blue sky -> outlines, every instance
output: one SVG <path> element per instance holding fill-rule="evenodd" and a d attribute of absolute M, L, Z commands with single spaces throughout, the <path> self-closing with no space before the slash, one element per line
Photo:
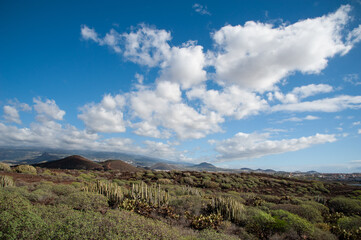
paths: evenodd
<path fill-rule="evenodd" d="M 360 172 L 361 165 L 361 2 L 356 0 L 342 1 L 175 1 L 59 1 L 0 1 L 0 146 L 60 148 L 126 152 L 178 161 L 200 162 L 206 161 L 222 167 L 272 168 L 278 170 L 316 170 L 326 172 Z"/>

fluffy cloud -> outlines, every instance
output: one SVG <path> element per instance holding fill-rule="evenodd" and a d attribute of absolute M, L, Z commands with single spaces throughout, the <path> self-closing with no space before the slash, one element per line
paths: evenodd
<path fill-rule="evenodd" d="M 37 117 L 38 121 L 60 120 L 63 120 L 63 116 L 65 115 L 65 111 L 64 111 L 60 109 L 59 108 L 54 100 L 47 99 L 46 98 L 44 102 L 39 98 L 34 98 L 33 101 L 35 103 L 34 108 L 38 115 Z"/>
<path fill-rule="evenodd" d="M 358 26 L 358 27 L 354 29 L 348 34 L 347 39 L 347 40 L 349 44 L 353 44 L 357 43 L 361 41 L 361 25 Z"/>
<path fill-rule="evenodd" d="M 125 124 L 123 120 L 123 114 L 122 109 L 125 103 L 124 97 L 120 95 L 113 96 L 109 95 L 105 95 L 100 103 L 96 104 L 92 103 L 86 105 L 81 108 L 82 113 L 78 115 L 79 119 L 83 120 L 88 130 L 95 132 L 102 132 L 106 133 L 123 132 L 125 131 Z"/>
<path fill-rule="evenodd" d="M 14 122 L 20 124 L 21 124 L 21 122 L 18 111 L 15 107 L 7 105 L 3 107 L 4 117 L 6 121 L 10 122 Z"/>
<path fill-rule="evenodd" d="M 218 80 L 228 83 L 236 84 L 243 88 L 251 89 L 261 91 L 272 89 L 274 85 L 287 76 L 296 71 L 299 71 L 305 74 L 318 73 L 327 66 L 328 59 L 337 54 L 346 54 L 353 46 L 356 42 L 360 41 L 361 32 L 356 29 L 351 32 L 350 39 L 345 42 L 342 41 L 343 37 L 344 28 L 350 18 L 348 14 L 351 8 L 348 4 L 340 7 L 335 13 L 312 19 L 302 20 L 291 25 L 285 26 L 275 27 L 271 25 L 252 21 L 246 22 L 244 26 L 239 25 L 235 26 L 228 25 L 215 32 L 213 36 L 215 42 L 220 50 L 216 55 L 215 66 Z"/>
<path fill-rule="evenodd" d="M 145 25 L 141 25 L 134 31 L 127 33 L 118 33 L 113 29 L 103 38 L 99 38 L 95 30 L 83 25 L 81 29 L 81 34 L 84 40 L 92 40 L 100 45 L 106 45 L 111 47 L 116 53 L 122 53 L 125 59 L 135 63 L 151 67 L 161 67 L 161 75 L 157 81 L 170 81 L 179 83 L 185 90 L 206 80 L 206 71 L 203 69 L 206 64 L 206 60 L 202 46 L 197 45 L 192 41 L 187 42 L 180 47 L 170 47 L 168 43 L 171 39 L 170 32 L 149 27 Z"/>
<path fill-rule="evenodd" d="M 282 102 L 283 103 L 296 103 L 305 98 L 319 94 L 324 93 L 328 93 L 333 91 L 333 87 L 327 84 L 312 84 L 308 85 L 294 88 L 291 92 L 285 95 L 278 90 L 273 93 L 271 92 L 268 93 L 268 97 L 270 101 L 276 99 Z"/>
<path fill-rule="evenodd" d="M 100 45 L 105 45 L 111 47 L 115 52 L 122 53 L 125 58 L 126 59 L 135 63 L 151 67 L 155 67 L 165 60 L 168 56 L 170 51 L 170 47 L 168 43 L 171 39 L 170 33 L 164 30 L 160 30 L 143 25 L 141 25 L 136 30 L 129 33 L 119 33 L 113 29 L 112 29 L 101 39 L 95 31 L 84 25 L 81 28 L 81 35 L 84 40 L 92 40 Z"/>
<path fill-rule="evenodd" d="M 147 152 L 147 154 L 151 156 L 156 156 L 161 158 L 174 159 L 179 159 L 179 152 L 178 152 L 170 145 L 165 143 L 152 141 L 146 140 L 148 141 L 144 141 L 144 143 L 147 147 L 146 146 Z M 185 155 L 181 154 L 181 160 L 183 160 L 184 156 Z"/>
<path fill-rule="evenodd" d="M 87 27 L 89 26 L 83 25 L 81 28 L 81 35 L 84 40 L 92 40 L 96 42 L 98 42 L 101 40 L 98 38 L 98 34 L 95 31 L 94 29 Z"/>
<path fill-rule="evenodd" d="M 187 105 L 181 101 L 181 93 L 179 84 L 167 82 L 159 82 L 155 90 L 147 89 L 142 89 L 136 92 L 132 92 L 130 95 L 130 106 L 134 116 L 142 120 L 142 121 L 133 125 L 139 128 L 134 132 L 138 134 L 143 133 L 147 136 L 154 134 L 153 137 L 161 136 L 157 126 L 160 126 L 175 132 L 179 138 L 183 139 L 192 138 L 201 138 L 210 133 L 218 132 L 221 130 L 218 124 L 223 122 L 223 120 L 219 115 L 212 111 L 203 113 L 200 113 L 193 108 Z M 166 134 L 162 137 L 169 137 L 169 134 Z"/>
<path fill-rule="evenodd" d="M 175 82 L 179 83 L 183 89 L 188 89 L 194 85 L 198 85 L 206 80 L 206 71 L 203 69 L 205 65 L 206 60 L 203 51 L 203 47 L 198 45 L 194 45 L 194 43 L 190 42 L 182 47 L 172 47 L 168 58 L 162 65 L 162 73 L 159 80 L 163 80 Z"/>
<path fill-rule="evenodd" d="M 192 100 L 193 99 L 201 99 L 204 106 L 207 109 L 213 110 L 224 116 L 232 116 L 237 119 L 241 119 L 251 115 L 257 115 L 260 111 L 265 110 L 268 106 L 267 102 L 260 97 L 255 94 L 248 91 L 243 90 L 236 86 L 232 86 L 224 88 L 223 91 L 213 90 L 206 90 L 204 86 L 195 88 L 187 92 L 187 97 Z"/>
<path fill-rule="evenodd" d="M 98 137 L 96 134 L 89 134 L 84 131 L 80 131 L 71 126 L 64 127 L 63 129 L 62 125 L 53 121 L 45 121 L 47 122 L 36 123 L 32 123 L 30 128 L 18 128 L 14 126 L 7 126 L 0 123 L 0 144 L 4 146 L 39 147 L 61 148 L 70 149 L 91 149 L 94 147 L 95 141 Z"/>
<path fill-rule="evenodd" d="M 357 109 L 361 108 L 361 96 L 353 96 L 344 95 L 331 98 L 327 98 L 311 101 L 300 102 L 285 104 L 281 104 L 273 106 L 271 110 L 275 112 L 279 111 L 300 112 L 334 112 L 341 111 L 347 109 Z"/>
<path fill-rule="evenodd" d="M 262 134 L 254 133 L 249 134 L 245 133 L 239 132 L 232 138 L 224 140 L 219 142 L 215 141 L 212 142 L 216 144 L 215 149 L 221 155 L 217 158 L 222 161 L 233 160 L 237 160 L 258 158 L 263 156 L 288 152 L 304 149 L 316 144 L 321 144 L 336 141 L 335 135 L 323 134 L 317 134 L 313 136 L 290 139 L 276 140 L 269 140 L 270 135 L 267 133 Z"/>
<path fill-rule="evenodd" d="M 171 39 L 171 34 L 164 30 L 160 30 L 145 26 L 146 25 L 141 25 L 139 29 L 135 31 L 128 33 L 123 33 L 122 36 L 125 40 L 124 53 L 123 53 L 125 58 L 133 62 L 151 67 L 153 67 L 164 61 L 164 60 L 169 55 L 170 47 L 168 43 Z"/>
<path fill-rule="evenodd" d="M 114 29 L 111 29 L 109 33 L 106 34 L 104 38 L 100 38 L 96 32 L 95 29 L 89 27 L 85 25 L 81 25 L 81 35 L 84 40 L 92 40 L 100 45 L 106 45 L 112 48 L 115 52 L 120 53 L 122 49 L 118 46 L 121 40 L 121 35 L 117 33 Z"/>
<path fill-rule="evenodd" d="M 19 102 L 17 99 L 13 99 L 8 101 L 8 105 L 6 105 L 3 107 L 4 119 L 9 122 L 14 122 L 18 124 L 21 124 L 22 122 L 19 115 L 19 111 L 31 111 L 32 109 L 28 104 Z"/>
<path fill-rule="evenodd" d="M 148 121 L 142 121 L 144 122 L 139 122 L 131 125 L 131 127 L 135 129 L 134 132 L 136 134 L 142 136 L 144 136 L 156 138 L 167 138 L 171 137 L 171 133 L 170 132 L 166 130 L 160 131 L 156 123 L 152 123 Z"/>

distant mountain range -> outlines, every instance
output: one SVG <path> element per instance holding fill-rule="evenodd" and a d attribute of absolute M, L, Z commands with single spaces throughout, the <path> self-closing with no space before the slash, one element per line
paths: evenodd
<path fill-rule="evenodd" d="M 20 161 L 21 164 L 34 164 L 44 162 L 50 161 L 57 160 L 59 159 L 59 155 L 53 155 L 46 152 L 45 152 L 43 154 L 39 156 L 31 159 L 23 160 L 25 161 Z"/>
<path fill-rule="evenodd" d="M 80 155 L 88 159 L 90 159 L 96 162 L 99 162 L 111 159 L 118 159 L 131 164 L 135 166 L 150 167 L 159 162 L 174 165 L 186 166 L 190 166 L 195 165 L 187 162 L 177 161 L 177 162 L 156 158 L 149 157 L 145 156 L 132 154 L 111 152 L 100 152 L 81 150 L 73 150 L 51 149 L 46 149 L 42 148 L 36 149 L 28 149 L 6 148 L 0 148 L 0 162 L 4 162 L 17 164 L 21 163 L 32 164 L 38 163 L 44 161 L 56 160 L 67 156 L 74 155 Z"/>
<path fill-rule="evenodd" d="M 71 166 L 77 169 L 114 169 L 128 171 L 137 171 L 141 168 L 164 171 L 178 170 L 199 171 L 227 172 L 240 173 L 245 172 L 273 174 L 287 174 L 291 172 L 277 171 L 270 169 L 258 169 L 254 170 L 249 168 L 231 169 L 219 168 L 209 163 L 205 162 L 198 164 L 194 164 L 180 161 L 176 162 L 167 160 L 125 153 L 105 152 L 99 152 L 79 150 L 44 149 L 27 149 L 5 148 L 0 148 L 0 162 L 6 162 L 12 164 L 28 164 L 52 168 L 62 168 L 62 166 Z M 310 171 L 304 172 L 302 174 L 314 175 L 319 173 L 315 171 Z M 73 158 L 69 160 L 68 156 Z M 78 166 L 78 161 L 80 165 Z"/>

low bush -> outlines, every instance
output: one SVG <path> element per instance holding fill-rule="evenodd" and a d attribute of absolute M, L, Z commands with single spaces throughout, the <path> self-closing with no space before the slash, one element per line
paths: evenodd
<path fill-rule="evenodd" d="M 359 216 L 352 216 L 350 217 L 344 217 L 340 218 L 337 222 L 337 224 L 340 228 L 345 230 L 348 231 L 356 230 L 360 228 L 361 228 L 361 217 Z"/>
<path fill-rule="evenodd" d="M 68 195 L 77 191 L 77 189 L 72 185 L 56 184 L 55 184 L 51 186 L 51 191 L 58 196 L 64 196 Z"/>
<path fill-rule="evenodd" d="M 49 189 L 43 188 L 39 188 L 27 194 L 27 198 L 32 202 L 36 203 L 49 204 L 53 203 L 56 198 L 59 198 Z"/>
<path fill-rule="evenodd" d="M 284 210 L 297 215 L 304 218 L 313 223 L 322 222 L 323 218 L 321 213 L 317 208 L 312 205 L 306 204 L 297 205 L 289 204 L 279 204 L 273 206 L 272 209 L 275 209 Z"/>
<path fill-rule="evenodd" d="M 4 171 L 9 172 L 11 171 L 11 169 L 10 165 L 9 165 L 5 163 L 1 163 L 0 161 L 0 171 Z"/>
<path fill-rule="evenodd" d="M 191 221 L 190 226 L 195 229 L 197 230 L 210 229 L 208 228 L 217 229 L 221 224 L 223 219 L 221 215 L 219 214 L 211 214 L 206 216 L 201 214 L 202 215 L 196 216 L 188 216 L 188 219 L 189 217 Z"/>
<path fill-rule="evenodd" d="M 336 212 L 342 212 L 347 215 L 351 215 L 355 214 L 360 215 L 361 213 L 361 200 L 348 198 L 344 197 L 338 197 L 334 198 L 329 201 L 329 208 Z"/>
<path fill-rule="evenodd" d="M 41 217 L 37 215 L 34 208 L 31 203 L 14 189 L 8 189 L 4 188 L 4 189 L 0 191 L 0 239 L 16 240 L 19 239 L 38 239 L 38 236 L 42 236 L 46 230 L 45 223 Z"/>
<path fill-rule="evenodd" d="M 258 237 L 260 239 L 265 239 L 269 238 L 269 237 L 273 231 L 274 226 L 276 222 L 276 220 L 269 214 L 265 212 L 255 208 L 251 209 L 250 209 L 248 214 L 250 217 L 248 220 L 246 227 L 247 231 L 252 233 Z"/>
<path fill-rule="evenodd" d="M 30 165 L 19 165 L 15 167 L 15 171 L 19 173 L 30 174 L 37 174 L 37 172 L 36 168 Z"/>
<path fill-rule="evenodd" d="M 162 179 L 158 179 L 158 183 L 164 185 L 168 185 L 172 184 L 172 180 L 165 178 L 160 178 Z"/>
<path fill-rule="evenodd" d="M 89 211 L 100 211 L 108 207 L 108 199 L 104 196 L 96 193 L 88 192 L 75 192 L 65 196 L 59 200 L 59 203 L 64 204 L 65 204 L 76 210 Z"/>
<path fill-rule="evenodd" d="M 313 225 L 305 219 L 298 216 L 287 211 L 281 210 L 275 210 L 271 212 L 273 217 L 283 220 L 287 223 L 288 227 L 294 229 L 300 237 L 303 236 L 312 236 L 312 235 L 314 231 L 315 230 Z"/>

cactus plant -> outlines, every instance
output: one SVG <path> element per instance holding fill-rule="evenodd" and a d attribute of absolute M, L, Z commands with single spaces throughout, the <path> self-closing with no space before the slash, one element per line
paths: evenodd
<path fill-rule="evenodd" d="M 87 183 L 83 188 L 83 190 L 89 192 L 93 192 L 101 194 L 107 197 L 110 206 L 116 206 L 120 204 L 123 201 L 124 197 L 124 190 L 119 186 L 117 184 L 104 181 L 98 181 L 94 183 Z"/>
<path fill-rule="evenodd" d="M 15 186 L 14 182 L 12 178 L 8 176 L 0 176 L 0 187 L 4 187 Z"/>
<path fill-rule="evenodd" d="M 245 219 L 245 209 L 243 204 L 236 200 L 231 198 L 216 197 L 212 199 L 212 201 L 211 208 L 216 212 L 222 215 L 224 219 L 229 220 L 235 223 L 242 223 Z"/>
<path fill-rule="evenodd" d="M 168 205 L 169 201 L 169 195 L 167 191 L 161 189 L 160 185 L 158 184 L 149 186 L 143 182 L 139 183 L 141 184 L 133 184 L 131 190 L 129 194 L 129 198 L 136 200 L 144 201 L 151 205 L 159 207 L 164 205 Z"/>

